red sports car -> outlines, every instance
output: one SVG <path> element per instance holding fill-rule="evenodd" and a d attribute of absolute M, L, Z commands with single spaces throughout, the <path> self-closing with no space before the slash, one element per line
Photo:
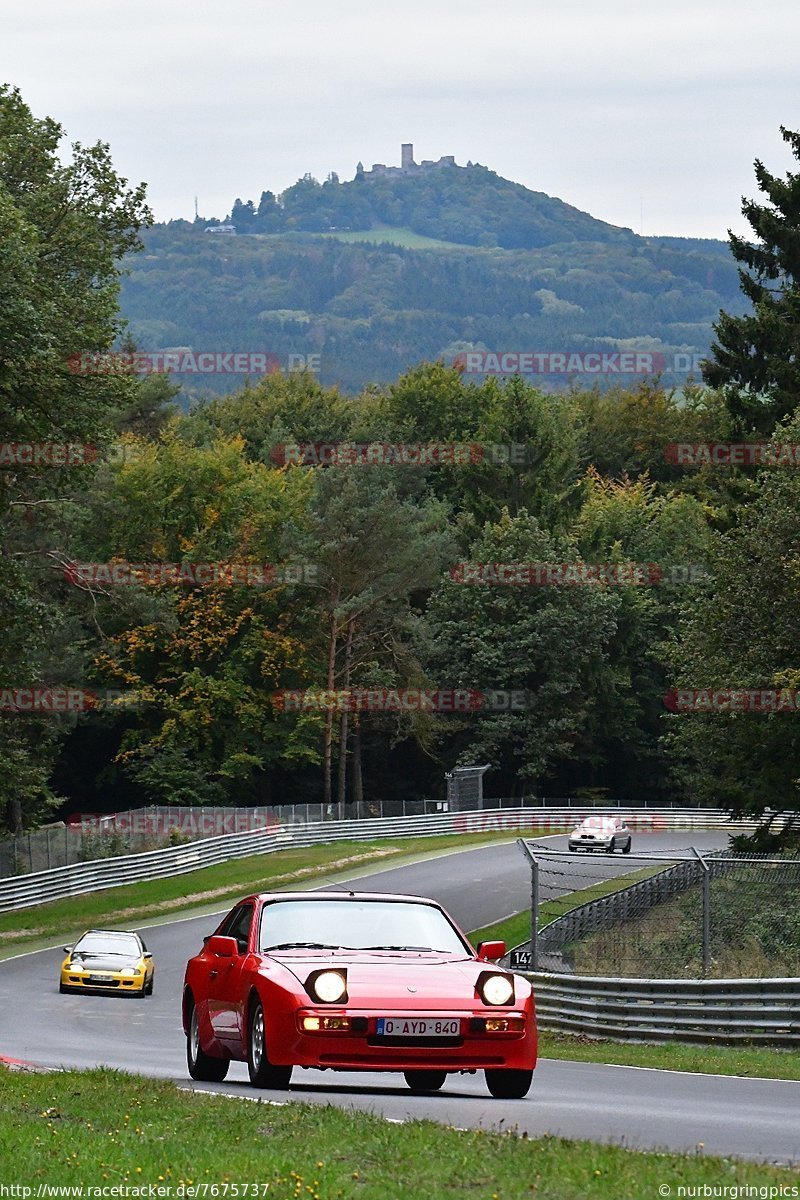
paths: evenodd
<path fill-rule="evenodd" d="M 386 1071 L 402 1073 L 413 1092 L 429 1092 L 441 1089 L 448 1073 L 484 1071 L 489 1093 L 498 1098 L 523 1098 L 531 1085 L 537 1046 L 534 1004 L 530 982 L 492 964 L 506 952 L 503 942 L 483 942 L 476 953 L 439 904 L 414 896 L 340 892 L 265 893 L 241 900 L 187 966 L 183 994 L 183 1017 L 189 1074 L 196 1080 L 222 1081 L 232 1060 L 247 1061 L 251 1083 L 262 1088 L 287 1089 L 294 1066 L 349 1071 Z"/>

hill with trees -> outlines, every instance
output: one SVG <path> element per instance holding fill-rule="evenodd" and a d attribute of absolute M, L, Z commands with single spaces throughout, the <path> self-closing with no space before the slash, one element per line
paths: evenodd
<path fill-rule="evenodd" d="M 236 199 L 230 218 L 238 233 L 276 234 L 289 232 L 356 231 L 388 226 L 408 228 L 416 233 L 453 243 L 509 249 L 534 249 L 558 243 L 576 241 L 628 243 L 633 237 L 632 231 L 605 223 L 560 200 L 508 180 L 480 165 L 460 167 L 454 165 L 411 175 L 383 175 L 359 172 L 353 181 L 341 182 L 334 173 L 321 183 L 308 174 L 278 196 L 270 191 L 263 191 L 258 205 Z"/>
<path fill-rule="evenodd" d="M 183 345 L 198 350 L 267 350 L 285 365 L 317 356 L 321 382 L 353 392 L 372 382 L 386 382 L 423 360 L 451 361 L 464 350 L 566 352 L 646 350 L 663 356 L 666 383 L 682 385 L 689 365 L 707 353 L 719 311 L 742 312 L 736 267 L 725 243 L 695 239 L 643 238 L 600 222 L 566 204 L 499 179 L 489 171 L 452 168 L 412 178 L 381 178 L 362 184 L 321 184 L 305 179 L 279 197 L 257 205 L 233 205 L 238 236 L 208 234 L 206 221 L 178 221 L 154 227 L 145 236 L 145 253 L 130 260 L 120 299 L 135 342 L 148 351 Z M 206 376 L 200 390 L 229 391 L 240 382 L 228 376 Z M 575 381 L 563 377 L 536 380 L 547 388 Z M 198 393 L 198 379 L 182 380 L 190 395 Z M 268 211 L 280 231 L 265 234 Z M 437 239 L 423 249 L 411 247 L 425 236 Z M 448 186 L 458 194 L 450 205 Z"/>

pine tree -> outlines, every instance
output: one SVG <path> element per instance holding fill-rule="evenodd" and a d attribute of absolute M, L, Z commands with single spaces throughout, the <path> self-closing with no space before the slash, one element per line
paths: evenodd
<path fill-rule="evenodd" d="M 722 311 L 715 327 L 716 339 L 711 348 L 712 359 L 704 363 L 703 374 L 708 385 L 724 388 L 734 436 L 771 433 L 777 421 L 794 412 L 800 403 L 800 174 L 787 173 L 785 180 L 775 177 L 756 159 L 755 174 L 760 189 L 767 199 L 766 205 L 743 199 L 742 210 L 757 237 L 754 243 L 730 233 L 730 249 L 739 264 L 740 288 L 753 307 L 750 313 L 738 317 Z M 790 145 L 794 157 L 800 161 L 800 134 L 781 127 L 782 138 Z"/>

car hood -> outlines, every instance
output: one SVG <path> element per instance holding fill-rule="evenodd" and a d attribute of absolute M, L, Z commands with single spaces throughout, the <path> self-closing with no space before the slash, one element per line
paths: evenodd
<path fill-rule="evenodd" d="M 328 969 L 346 969 L 349 1006 L 357 1006 L 361 1003 L 391 1002 L 391 1008 L 403 1007 L 412 1009 L 445 1008 L 453 1004 L 473 1004 L 475 1000 L 475 985 L 481 974 L 487 971 L 507 972 L 493 964 L 467 959 L 445 959 L 409 953 L 404 955 L 377 954 L 322 956 L 287 956 L 281 958 L 282 965 L 302 984 L 312 972 Z M 523 999 L 525 992 L 517 985 L 517 996 Z"/>
<path fill-rule="evenodd" d="M 89 956 L 85 957 L 78 955 L 69 959 L 70 967 L 82 967 L 93 972 L 117 972 L 125 968 L 135 968 L 140 960 L 133 958 L 127 958 L 96 956 Z"/>

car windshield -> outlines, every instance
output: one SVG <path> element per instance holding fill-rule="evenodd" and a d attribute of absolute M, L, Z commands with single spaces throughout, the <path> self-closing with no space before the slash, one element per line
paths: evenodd
<path fill-rule="evenodd" d="M 111 956 L 138 957 L 141 953 L 137 939 L 131 935 L 108 933 L 89 933 L 80 939 L 73 949 L 73 955 L 94 956 Z"/>
<path fill-rule="evenodd" d="M 332 900 L 310 899 L 269 902 L 262 911 L 259 945 L 262 951 L 298 948 L 340 948 L 380 950 L 437 951 L 462 956 L 471 952 L 453 926 L 439 909 L 422 903 L 352 899 Z"/>
<path fill-rule="evenodd" d="M 591 817 L 584 820 L 578 827 L 579 830 L 589 832 L 603 832 L 613 830 L 617 825 L 617 821 L 612 818 Z"/>

